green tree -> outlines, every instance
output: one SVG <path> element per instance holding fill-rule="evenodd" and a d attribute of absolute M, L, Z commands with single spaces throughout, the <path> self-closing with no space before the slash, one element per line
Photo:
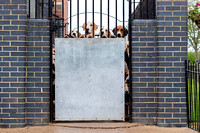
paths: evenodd
<path fill-rule="evenodd" d="M 197 9 L 196 11 L 197 7 L 196 4 L 200 1 L 196 0 L 189 0 L 188 6 L 189 10 L 188 15 L 189 16 L 188 23 L 188 48 L 193 48 L 195 53 L 195 57 L 196 61 L 200 59 L 199 58 L 198 54 L 200 46 L 199 47 L 200 37 L 200 33 L 199 29 L 200 30 L 197 26 L 197 25 L 192 18 L 198 18 L 195 16 L 199 16 L 200 14 L 198 11 Z M 196 10 L 195 15 L 193 11 Z M 198 7 L 199 9 L 199 6 Z"/>
<path fill-rule="evenodd" d="M 190 20 L 188 20 L 188 41 L 189 39 L 188 45 L 189 49 L 191 47 L 193 48 L 195 53 L 195 57 L 196 61 L 199 60 L 199 56 L 198 55 L 199 50 L 200 46 L 199 48 L 200 37 L 200 33 L 199 29 L 196 25 L 195 23 L 194 23 Z"/>

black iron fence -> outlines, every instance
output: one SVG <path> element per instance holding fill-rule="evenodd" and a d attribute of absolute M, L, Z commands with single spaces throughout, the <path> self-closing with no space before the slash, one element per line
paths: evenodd
<path fill-rule="evenodd" d="M 102 28 L 104 28 L 104 32 L 106 32 L 105 29 L 107 29 L 107 38 L 113 37 L 117 37 L 126 38 L 126 35 L 129 42 L 131 42 L 132 36 L 132 28 L 131 24 L 133 19 L 155 19 L 155 0 L 28 0 L 28 11 L 27 13 L 29 18 L 36 19 L 50 19 L 50 49 L 52 49 L 50 52 L 50 64 L 52 64 L 50 67 L 51 71 L 50 72 L 51 78 L 50 82 L 51 92 L 51 99 L 50 110 L 51 121 L 54 121 L 53 116 L 53 103 L 54 97 L 53 72 L 54 67 L 52 61 L 53 49 L 55 42 L 55 37 L 70 37 L 69 35 L 74 31 L 79 34 L 75 37 L 79 38 L 81 34 L 85 37 L 89 34 L 93 37 L 97 37 L 102 38 L 104 33 L 102 32 Z M 132 112 L 132 84 L 131 80 L 129 80 L 129 112 Z M 132 47 L 129 47 L 129 62 L 131 62 L 132 51 Z M 129 69 L 130 73 L 129 78 L 132 79 L 131 70 L 131 63 L 127 63 L 129 64 Z M 129 113 L 129 121 L 132 122 L 132 113 Z M 117 35 L 120 31 L 121 35 Z M 98 31 L 96 30 L 98 26 Z M 92 21 L 89 23 L 87 22 Z"/>
<path fill-rule="evenodd" d="M 194 62 L 194 63 L 190 61 L 186 61 L 185 65 L 186 69 L 186 82 L 187 100 L 187 107 L 188 117 L 187 115 L 188 121 L 188 127 L 198 131 L 200 131 L 200 61 Z"/>
<path fill-rule="evenodd" d="M 123 38 L 126 34 L 125 28 L 129 29 L 128 27 L 129 20 L 138 19 L 156 19 L 155 10 L 155 0 L 28 0 L 28 8 L 27 13 L 29 18 L 38 19 L 51 19 L 52 21 L 56 21 L 54 25 L 54 31 L 58 32 L 59 31 L 63 31 L 58 33 L 57 32 L 58 37 L 63 37 L 72 32 L 72 30 L 76 30 L 78 32 L 82 31 L 82 27 L 83 23 L 82 20 L 84 20 L 85 25 L 85 29 L 87 29 L 88 21 L 91 21 L 93 26 L 92 32 L 92 36 L 98 36 L 102 37 L 103 32 L 99 32 L 99 30 L 95 35 L 95 23 L 97 24 L 100 31 L 102 28 L 106 28 L 112 32 L 108 32 L 108 38 L 110 33 L 117 36 L 117 32 L 113 29 L 119 25 L 122 25 L 123 29 Z M 88 30 L 84 30 L 82 33 L 86 38 Z M 70 9 L 64 10 L 67 6 Z M 81 10 L 83 6 L 84 6 L 84 10 Z M 93 17 L 87 17 L 91 15 Z M 129 18 L 129 14 L 131 14 Z M 61 30 L 57 28 L 61 28 Z M 107 21 L 107 23 L 104 22 Z M 78 36 L 79 38 L 79 33 Z"/>

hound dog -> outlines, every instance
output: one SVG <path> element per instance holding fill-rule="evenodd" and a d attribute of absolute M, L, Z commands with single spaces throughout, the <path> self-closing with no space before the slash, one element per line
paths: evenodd
<path fill-rule="evenodd" d="M 125 27 L 125 29 L 122 28 L 124 27 L 120 25 L 116 27 L 112 30 L 114 34 L 114 36 L 115 34 L 117 38 L 122 38 L 124 36 L 125 38 L 127 36 L 128 32 L 128 31 Z M 124 35 L 123 36 L 123 31 L 124 31 Z"/>
<path fill-rule="evenodd" d="M 94 32 L 98 29 L 98 27 L 94 22 L 94 26 L 92 22 L 87 22 L 87 25 L 85 25 L 85 22 L 82 26 L 84 32 L 86 29 L 86 37 L 89 38 L 93 38 L 94 37 L 93 34 L 93 26 L 94 28 Z M 95 34 L 96 33 L 94 33 L 94 34 Z"/>
<path fill-rule="evenodd" d="M 129 42 L 125 41 L 127 42 L 125 44 L 125 48 L 124 52 L 125 56 L 125 90 L 128 91 L 128 87 L 129 73 L 129 68 L 130 64 L 129 59 Z M 128 31 L 125 27 L 123 30 L 123 26 L 119 25 L 120 26 L 115 27 L 112 31 L 114 35 L 116 35 L 117 38 L 123 38 L 124 36 L 125 40 L 126 40 L 126 38 L 127 34 L 128 36 Z"/>
<path fill-rule="evenodd" d="M 124 62 L 125 68 L 125 119 L 128 120 L 129 108 L 129 91 L 128 87 L 129 89 L 129 84 L 128 80 L 130 80 L 129 77 L 130 63 L 129 58 L 130 60 L 129 55 L 129 43 L 127 40 L 125 43 L 125 48 L 124 52 L 125 56 L 125 64 Z M 125 29 L 122 28 L 124 27 L 120 25 L 115 28 L 113 30 L 114 36 L 115 34 L 117 38 L 122 38 L 124 37 L 126 41 L 126 36 L 128 35 L 128 31 L 125 27 Z"/>
<path fill-rule="evenodd" d="M 72 30 L 71 33 L 70 33 L 64 38 L 79 38 L 77 37 L 81 38 L 85 38 L 84 35 L 82 35 L 79 31 L 79 34 L 77 30 Z"/>
<path fill-rule="evenodd" d="M 103 35 L 102 36 L 102 38 L 115 38 L 115 36 L 111 34 L 110 30 L 107 29 L 109 28 L 104 29 L 103 27 L 101 30 L 100 28 L 99 36 Z"/>

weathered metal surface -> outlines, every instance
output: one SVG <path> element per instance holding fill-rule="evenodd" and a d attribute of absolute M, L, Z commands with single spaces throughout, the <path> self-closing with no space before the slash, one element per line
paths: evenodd
<path fill-rule="evenodd" d="M 55 59 L 56 79 L 55 102 L 55 116 L 57 121 L 72 121 L 95 120 L 124 120 L 124 46 L 125 42 L 124 39 L 96 39 L 92 38 L 88 39 L 87 38 L 81 39 L 74 39 L 56 38 L 56 55 Z"/>

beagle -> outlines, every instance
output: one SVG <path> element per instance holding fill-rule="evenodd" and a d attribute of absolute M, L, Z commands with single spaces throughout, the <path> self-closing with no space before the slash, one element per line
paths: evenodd
<path fill-rule="evenodd" d="M 89 38 L 93 38 L 93 26 L 94 28 L 94 33 L 98 28 L 98 27 L 94 22 L 94 27 L 92 22 L 87 22 L 87 26 L 86 27 L 85 22 L 82 27 L 84 32 L 86 29 L 86 37 Z"/>
<path fill-rule="evenodd" d="M 111 31 L 114 33 L 115 36 L 116 34 L 117 38 L 123 38 L 124 35 L 124 37 L 127 36 L 128 32 L 129 31 L 125 28 L 123 31 L 123 26 L 120 25 L 116 27 Z M 124 34 L 123 36 L 123 32 L 124 30 Z"/>
<path fill-rule="evenodd" d="M 72 30 L 70 34 L 69 32 L 69 36 L 68 34 L 65 38 L 79 38 L 77 37 L 81 38 L 85 38 L 84 35 L 82 35 L 79 31 L 79 34 L 77 30 Z M 78 37 L 78 35 L 79 35 L 79 36 Z"/>
<path fill-rule="evenodd" d="M 124 53 L 125 55 L 125 59 L 124 63 L 125 67 L 125 90 L 128 91 L 128 85 L 129 75 L 129 71 L 130 67 L 129 69 L 130 64 L 129 59 L 129 42 L 127 41 L 126 40 Z M 123 27 L 124 26 L 120 25 L 116 27 L 111 31 L 118 37 L 116 38 L 123 38 L 123 37 L 125 38 L 128 34 L 128 30 L 125 28 L 124 30 Z"/>
<path fill-rule="evenodd" d="M 113 34 L 112 36 L 110 30 L 107 29 L 109 28 L 103 29 L 105 28 L 102 28 L 99 33 L 99 36 L 103 35 L 102 36 L 102 38 L 108 38 L 109 35 L 109 38 L 115 38 L 115 36 Z"/>

